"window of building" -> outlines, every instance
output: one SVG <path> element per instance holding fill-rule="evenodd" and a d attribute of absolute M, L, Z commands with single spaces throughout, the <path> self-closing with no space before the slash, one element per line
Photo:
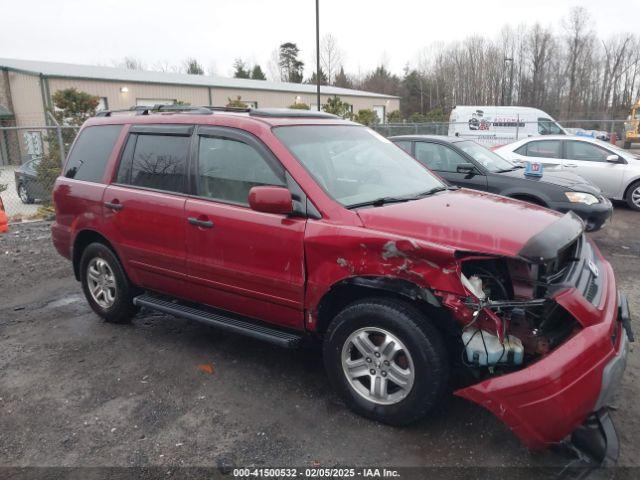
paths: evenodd
<path fill-rule="evenodd" d="M 381 105 L 376 105 L 378 106 L 373 106 L 373 110 L 376 114 L 379 122 L 381 123 L 385 123 L 386 119 L 386 107 Z"/>
<path fill-rule="evenodd" d="M 96 112 L 98 112 L 108 110 L 108 101 L 107 97 L 99 97 L 99 99 L 98 104 L 96 108 Z"/>
<path fill-rule="evenodd" d="M 119 183 L 172 192 L 185 192 L 187 184 L 187 163 L 190 140 L 190 136 L 143 134 L 134 135 L 129 137 L 119 169 L 117 179 Z"/>
<path fill-rule="evenodd" d="M 440 144 L 425 142 L 416 142 L 415 148 L 416 154 L 416 159 L 424 165 L 434 171 L 449 172 L 456 173 L 458 165 L 468 163 L 469 161 L 450 148 Z"/>
<path fill-rule="evenodd" d="M 177 103 L 177 99 L 172 99 L 150 98 L 136 98 L 136 106 L 146 106 L 151 107 L 157 105 L 173 105 Z"/>
<path fill-rule="evenodd" d="M 98 126 L 88 127 L 82 130 L 71 151 L 65 169 L 64 177 L 86 181 L 100 183 L 104 175 L 106 165 L 122 129 L 122 125 L 106 125 L 104 126 Z"/>
<path fill-rule="evenodd" d="M 284 181 L 272 169 L 261 155 L 252 147 L 244 142 L 222 137 L 201 137 L 199 146 L 198 167 L 198 195 L 209 198 L 242 205 L 248 205 L 248 197 L 250 189 L 255 186 L 269 185 L 284 186 Z"/>

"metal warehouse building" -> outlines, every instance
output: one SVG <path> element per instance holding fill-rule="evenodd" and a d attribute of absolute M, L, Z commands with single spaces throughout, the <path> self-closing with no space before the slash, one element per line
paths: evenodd
<path fill-rule="evenodd" d="M 305 103 L 316 109 L 316 85 L 284 83 L 256 80 L 158 72 L 138 71 L 107 67 L 0 58 L 0 126 L 38 126 L 47 124 L 46 110 L 52 108 L 52 93 L 72 87 L 100 97 L 99 109 L 122 109 L 137 105 L 171 104 L 180 101 L 195 105 L 207 105 L 224 106 L 232 99 L 239 98 L 251 107 L 287 107 L 295 103 Z M 386 114 L 399 108 L 399 97 L 328 86 L 321 86 L 321 103 L 335 95 L 351 105 L 354 113 L 362 109 L 373 109 L 384 122 Z M 16 163 L 15 155 L 6 148 L 0 148 L 0 164 Z"/>

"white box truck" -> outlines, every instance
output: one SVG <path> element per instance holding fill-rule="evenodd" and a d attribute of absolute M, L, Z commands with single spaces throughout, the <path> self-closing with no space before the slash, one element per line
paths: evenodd
<path fill-rule="evenodd" d="M 515 140 L 531 136 L 554 134 L 568 134 L 550 115 L 543 111 L 532 107 L 509 106 L 456 106 L 450 113 L 449 136 L 470 137 L 478 139 Z"/>

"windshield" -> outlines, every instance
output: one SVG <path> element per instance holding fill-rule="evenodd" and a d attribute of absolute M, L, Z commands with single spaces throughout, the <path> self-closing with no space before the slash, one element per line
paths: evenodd
<path fill-rule="evenodd" d="M 482 146 L 472 141 L 464 141 L 455 143 L 455 145 L 473 158 L 477 162 L 484 166 L 488 170 L 493 173 L 513 170 L 516 166 L 510 162 Z"/>
<path fill-rule="evenodd" d="M 333 125 L 309 125 L 305 126 L 287 126 L 275 128 L 274 133 L 303 165 L 330 196 L 346 207 L 354 206 L 386 198 L 397 198 L 417 196 L 423 193 L 447 187 L 441 181 L 403 150 L 369 128 L 357 126 Z"/>

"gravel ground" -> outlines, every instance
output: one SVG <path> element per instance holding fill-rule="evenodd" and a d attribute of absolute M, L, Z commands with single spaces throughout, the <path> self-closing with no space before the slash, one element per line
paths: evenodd
<path fill-rule="evenodd" d="M 552 453 L 530 454 L 501 422 L 478 406 L 453 397 L 425 421 L 407 428 L 393 428 L 369 421 L 350 413 L 329 387 L 317 351 L 290 351 L 165 315 L 142 312 L 131 325 L 110 325 L 99 320 L 90 310 L 66 260 L 58 256 L 51 245 L 47 222 L 14 225 L 10 233 L 0 237 L 0 466 L 213 466 L 221 462 L 228 465 L 331 466 L 337 464 L 367 466 L 531 466 L 562 465 L 566 460 Z M 619 287 L 630 296 L 632 311 L 640 312 L 640 214 L 619 205 L 611 223 L 593 236 L 617 272 Z M 624 383 L 616 398 L 617 410 L 612 413 L 621 439 L 621 466 L 640 466 L 640 423 L 638 413 L 640 358 L 632 349 Z"/>

